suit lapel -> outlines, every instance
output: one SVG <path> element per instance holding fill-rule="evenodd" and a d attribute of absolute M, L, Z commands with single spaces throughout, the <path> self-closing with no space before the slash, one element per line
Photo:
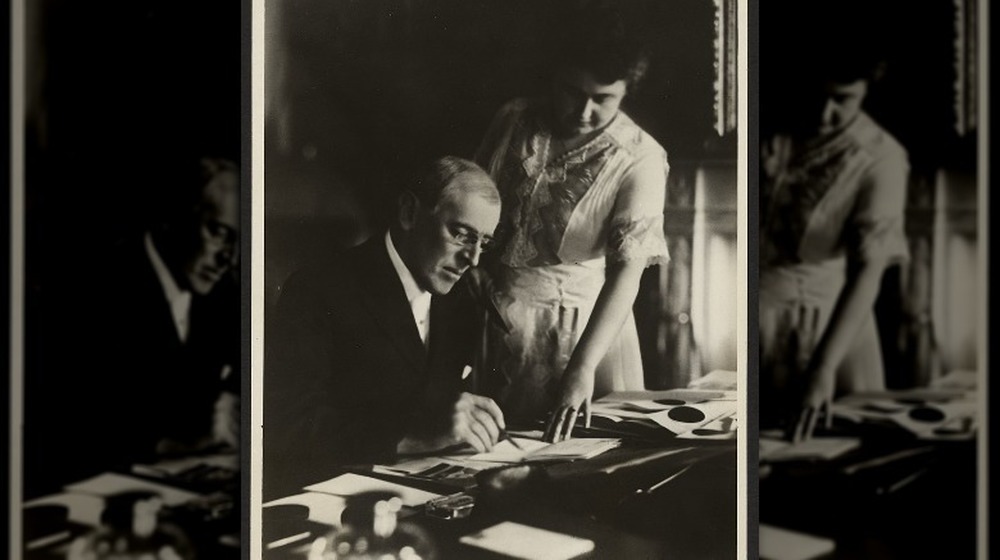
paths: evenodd
<path fill-rule="evenodd" d="M 162 284 L 151 262 L 144 246 L 140 244 L 137 249 L 137 257 L 140 261 L 138 267 L 140 271 L 141 279 L 138 286 L 138 298 L 149 302 L 149 306 L 143 305 L 138 309 L 155 309 L 154 313 L 149 314 L 146 318 L 148 322 L 150 331 L 149 340 L 171 341 L 168 343 L 171 353 L 179 350 L 182 344 L 173 320 L 173 315 Z"/>
<path fill-rule="evenodd" d="M 416 370 L 423 370 L 427 357 L 401 282 L 389 258 L 384 242 L 384 236 L 377 235 L 364 244 L 360 265 L 363 269 L 360 277 L 363 283 L 360 287 L 366 305 L 371 312 L 373 317 L 397 349 Z"/>

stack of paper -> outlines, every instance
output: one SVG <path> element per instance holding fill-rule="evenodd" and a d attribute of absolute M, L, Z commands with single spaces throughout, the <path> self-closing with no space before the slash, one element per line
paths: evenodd
<path fill-rule="evenodd" d="M 770 462 L 801 460 L 829 460 L 840 456 L 860 446 L 860 439 L 854 438 L 813 437 L 798 443 L 761 437 L 759 441 L 759 457 L 761 461 Z"/>
<path fill-rule="evenodd" d="M 665 391 L 619 392 L 610 394 L 594 402 L 591 408 L 592 416 L 614 424 L 617 430 L 624 432 L 634 429 L 648 433 L 662 430 L 665 434 L 693 439 L 701 438 L 724 439 L 734 438 L 736 433 L 737 396 L 735 391 L 724 390 L 674 389 Z"/>
<path fill-rule="evenodd" d="M 622 440 L 615 438 L 575 438 L 555 443 L 551 443 L 523 438 L 512 438 L 520 448 L 516 446 L 509 440 L 502 441 L 489 452 L 466 456 L 469 460 L 482 462 L 501 463 L 515 463 L 541 461 L 568 461 L 592 458 L 620 445 Z M 457 461 L 462 461 L 462 456 L 452 458 Z"/>
<path fill-rule="evenodd" d="M 929 440 L 955 440 L 970 439 L 975 436 L 977 425 L 977 403 L 973 394 L 947 389 L 918 389 L 902 391 L 886 391 L 852 394 L 835 402 L 831 410 L 836 416 L 855 422 L 872 422 L 896 425 L 912 433 L 920 439 Z"/>

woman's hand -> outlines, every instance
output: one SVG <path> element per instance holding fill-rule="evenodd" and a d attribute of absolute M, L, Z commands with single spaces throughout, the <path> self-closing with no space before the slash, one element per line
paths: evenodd
<path fill-rule="evenodd" d="M 590 402 L 593 395 L 595 373 L 594 369 L 576 368 L 571 367 L 566 370 L 562 379 L 560 394 L 554 409 L 550 415 L 545 433 L 545 441 L 557 442 L 570 438 L 579 414 L 583 414 L 585 427 L 590 427 Z"/>
<path fill-rule="evenodd" d="M 835 371 L 828 368 L 814 369 L 809 376 L 810 381 L 803 397 L 802 405 L 795 424 L 791 439 L 795 443 L 810 439 L 821 414 L 825 416 L 825 427 L 829 429 L 832 423 L 832 412 L 831 408 L 835 386 Z"/>

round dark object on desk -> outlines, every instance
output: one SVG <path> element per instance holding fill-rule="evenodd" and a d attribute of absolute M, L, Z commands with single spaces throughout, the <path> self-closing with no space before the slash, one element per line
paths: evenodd
<path fill-rule="evenodd" d="M 372 491 L 358 494 L 347 498 L 345 509 L 341 515 L 341 522 L 345 525 L 350 525 L 358 527 L 371 527 L 374 521 L 376 504 L 379 502 L 388 502 L 394 498 L 399 500 L 399 495 L 393 492 L 387 491 Z"/>
<path fill-rule="evenodd" d="M 685 405 L 686 401 L 680 399 L 670 398 L 665 398 L 663 399 L 654 399 L 653 402 L 664 405 L 675 406 Z"/>
<path fill-rule="evenodd" d="M 946 416 L 942 410 L 931 407 L 917 407 L 910 410 L 908 414 L 911 419 L 918 421 L 931 423 L 943 421 Z"/>
<path fill-rule="evenodd" d="M 674 421 L 688 423 L 695 423 L 703 421 L 706 417 L 703 411 L 693 407 L 687 406 L 679 406 L 668 410 L 668 417 Z"/>
<path fill-rule="evenodd" d="M 473 514 L 485 505 L 487 509 L 495 508 L 501 510 L 508 507 L 516 510 L 524 507 L 525 502 L 537 497 L 549 476 L 543 468 L 536 465 L 513 465 L 482 471 L 475 476 L 479 492 L 476 509 Z"/>

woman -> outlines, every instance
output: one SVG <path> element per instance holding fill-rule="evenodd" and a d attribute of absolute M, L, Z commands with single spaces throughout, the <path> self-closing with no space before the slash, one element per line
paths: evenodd
<path fill-rule="evenodd" d="M 759 313 L 761 428 L 784 427 L 795 441 L 810 437 L 821 413 L 830 421 L 830 405 L 835 393 L 884 389 L 882 357 L 873 309 L 885 269 L 908 258 L 903 222 L 908 170 L 907 154 L 903 147 L 861 108 L 881 64 L 874 46 L 858 34 L 835 28 L 828 37 L 814 27 L 807 27 L 811 35 L 796 43 L 798 60 L 789 61 L 794 67 L 810 69 L 794 73 L 794 81 L 762 93 L 762 121 L 775 129 L 761 141 Z"/>
<path fill-rule="evenodd" d="M 644 268 L 668 260 L 662 222 L 668 164 L 662 147 L 620 110 L 623 99 L 635 88 L 646 69 L 647 58 L 614 15 L 594 9 L 587 17 L 567 23 L 558 39 L 548 95 L 539 99 L 517 99 L 504 106 L 495 117 L 476 158 L 494 178 L 503 197 L 503 212 L 498 233 L 500 245 L 491 268 L 493 301 L 500 319 L 488 335 L 490 363 L 501 386 L 494 393 L 508 420 L 533 421 L 548 416 L 546 438 L 554 442 L 569 437 L 580 413 L 588 426 L 590 399 L 615 390 L 643 389 L 643 374 L 632 307 Z"/>

